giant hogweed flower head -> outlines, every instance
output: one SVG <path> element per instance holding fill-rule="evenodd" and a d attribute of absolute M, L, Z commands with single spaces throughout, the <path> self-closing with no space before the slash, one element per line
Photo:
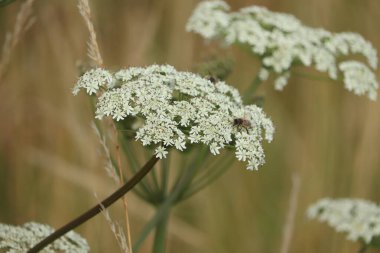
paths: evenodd
<path fill-rule="evenodd" d="M 190 145 L 198 143 L 207 145 L 213 155 L 220 154 L 220 149 L 227 148 L 235 149 L 236 156 L 239 160 L 248 162 L 247 169 L 256 169 L 264 163 L 264 154 L 262 146 L 263 139 L 271 142 L 274 132 L 274 128 L 271 121 L 260 108 L 254 105 L 244 106 L 238 91 L 222 81 L 212 82 L 193 73 L 176 71 L 171 65 L 153 65 L 145 68 L 135 67 L 124 69 L 112 74 L 108 72 L 107 76 L 112 76 L 112 81 L 94 80 L 96 84 L 103 83 L 104 92 L 98 99 L 96 113 L 96 118 L 101 119 L 105 116 L 109 116 L 122 123 L 129 131 L 137 126 L 135 138 L 145 146 L 155 147 L 156 156 L 161 159 L 166 157 L 168 148 L 174 148 L 180 151 L 185 150 Z M 98 69 L 85 73 L 87 80 L 92 80 L 100 77 L 96 73 L 103 70 Z M 96 86 L 91 84 L 84 85 L 81 77 L 73 91 L 84 87 L 89 95 L 94 93 L 88 91 L 87 86 Z M 243 119 L 250 122 L 250 127 L 234 125 L 234 119 Z"/>
<path fill-rule="evenodd" d="M 335 33 L 319 28 L 314 28 L 304 25 L 295 17 L 288 14 L 273 12 L 264 7 L 254 6 L 243 8 L 237 12 L 229 12 L 229 7 L 224 1 L 218 0 L 201 1 L 195 9 L 187 24 L 187 31 L 198 33 L 206 39 L 220 39 L 226 44 L 238 44 L 247 46 L 255 55 L 259 56 L 264 69 L 276 74 L 275 88 L 280 90 L 287 84 L 291 68 L 298 65 L 311 66 L 317 70 L 328 74 L 331 79 L 343 79 L 346 88 L 358 95 L 367 95 L 372 101 L 376 99 L 378 84 L 372 69 L 376 70 L 378 62 L 376 49 L 360 35 L 352 32 Z M 358 61 L 343 61 L 350 55 L 361 55 L 366 59 L 368 66 Z M 269 76 L 265 75 L 263 81 Z M 214 11 L 219 15 L 213 15 Z"/>
<path fill-rule="evenodd" d="M 357 199 L 332 199 L 326 198 L 320 200 L 309 207 L 307 211 L 307 216 L 311 219 L 317 219 L 320 221 L 325 222 L 339 232 L 344 232 L 348 234 L 348 239 L 355 241 L 361 240 L 367 244 L 371 243 L 373 238 L 380 236 L 380 206 L 377 205 L 369 201 Z"/>
<path fill-rule="evenodd" d="M 33 222 L 29 222 L 24 224 L 23 226 L 14 226 L 0 223 L 0 249 L 5 249 L 7 253 L 16 253 L 25 252 L 32 247 L 38 243 L 43 239 L 55 231 L 50 226 Z M 78 234 L 72 231 L 70 231 L 64 236 L 58 239 L 48 246 L 40 252 L 44 253 L 64 252 L 69 253 L 86 253 L 90 250 L 86 240 L 84 239 Z"/>

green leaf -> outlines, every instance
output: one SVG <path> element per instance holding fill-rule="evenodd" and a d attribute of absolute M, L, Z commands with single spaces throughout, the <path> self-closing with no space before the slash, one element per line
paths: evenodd
<path fill-rule="evenodd" d="M 0 0 L 0 7 L 4 7 L 9 4 L 13 2 L 14 1 L 16 0 Z"/>

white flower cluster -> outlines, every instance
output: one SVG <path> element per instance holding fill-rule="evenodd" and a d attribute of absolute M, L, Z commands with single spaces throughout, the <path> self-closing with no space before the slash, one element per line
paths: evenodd
<path fill-rule="evenodd" d="M 307 215 L 310 219 L 317 219 L 320 221 L 326 222 L 338 232 L 344 232 L 348 233 L 348 239 L 355 241 L 360 240 L 364 240 L 368 245 L 373 238 L 380 235 L 380 206 L 377 205 L 369 201 L 357 199 L 332 199 L 326 198 L 320 200 L 308 208 Z"/>
<path fill-rule="evenodd" d="M 205 2 L 202 2 L 202 4 L 198 5 L 189 21 L 188 29 L 195 30 L 198 26 L 203 28 L 197 30 L 200 35 L 207 39 L 212 39 L 219 36 L 229 25 L 229 16 L 227 12 L 229 10 L 229 6 L 225 2 L 221 1 L 209 1 Z"/>
<path fill-rule="evenodd" d="M 378 84 L 375 76 L 373 72 L 368 69 L 365 65 L 359 62 L 355 61 L 347 61 L 343 62 L 339 65 L 339 69 L 343 72 L 344 78 L 345 88 L 350 91 L 354 92 L 357 95 L 362 95 L 366 93 L 371 100 L 376 100 Z M 357 85 L 359 83 L 362 85 Z"/>
<path fill-rule="evenodd" d="M 313 28 L 303 25 L 295 16 L 270 11 L 264 7 L 254 6 L 244 8 L 237 12 L 228 12 L 229 8 L 225 2 L 220 0 L 201 1 L 194 11 L 187 24 L 187 31 L 198 33 L 207 39 L 220 39 L 227 44 L 236 43 L 246 45 L 251 49 L 253 53 L 259 56 L 262 62 L 263 68 L 274 72 L 280 80 L 275 81 L 275 88 L 282 89 L 287 83 L 291 67 L 296 65 L 313 66 L 319 71 L 326 72 L 334 81 L 342 77 L 339 70 L 343 71 L 345 87 L 358 95 L 367 94 L 370 99 L 376 99 L 376 92 L 379 85 L 373 79 L 374 74 L 370 68 L 376 69 L 378 62 L 376 49 L 359 34 L 349 32 L 339 33 L 333 33 L 320 28 Z M 346 62 L 339 62 L 339 57 L 351 55 L 363 55 L 370 67 L 355 61 L 362 66 L 342 69 L 342 65 L 347 65 Z M 264 75 L 265 79 L 269 76 Z"/>
<path fill-rule="evenodd" d="M 262 146 L 263 137 L 270 142 L 273 136 L 274 128 L 271 121 L 260 108 L 254 105 L 244 106 L 237 90 L 221 81 L 212 82 L 193 73 L 176 71 L 171 65 L 153 65 L 145 68 L 136 67 L 118 71 L 112 75 L 115 86 L 108 89 L 98 98 L 96 116 L 99 120 L 105 116 L 110 116 L 117 121 L 121 121 L 126 130 L 132 130 L 137 120 L 141 125 L 136 131 L 136 139 L 141 141 L 144 146 L 148 145 L 156 147 L 156 156 L 161 159 L 166 157 L 168 147 L 173 147 L 181 151 L 185 150 L 188 144 L 200 143 L 208 145 L 212 154 L 217 155 L 223 147 L 235 147 L 237 158 L 242 161 L 248 161 L 248 169 L 256 169 L 264 163 L 264 154 Z M 78 83 L 74 90 L 82 87 L 80 78 Z M 92 77 L 91 71 L 85 74 L 90 76 L 89 81 L 97 76 Z M 246 124 L 233 124 L 236 119 Z"/>
<path fill-rule="evenodd" d="M 21 253 L 25 252 L 32 247 L 38 243 L 43 239 L 55 231 L 51 227 L 46 225 L 33 222 L 29 222 L 21 226 L 13 226 L 5 224 L 0 224 L 0 249 L 5 249 L 6 251 L 0 251 L 10 253 Z M 84 239 L 78 234 L 72 231 L 70 231 L 64 236 L 58 239 L 48 246 L 40 252 L 47 253 L 61 252 L 72 253 L 86 253 L 90 250 L 86 240 Z"/>
<path fill-rule="evenodd" d="M 73 95 L 77 95 L 81 88 L 87 89 L 86 90 L 88 94 L 96 93 L 98 89 L 102 86 L 105 86 L 109 88 L 112 87 L 113 83 L 113 79 L 109 72 L 103 69 L 99 68 L 95 69 L 93 69 L 89 71 L 82 75 L 78 81 L 76 86 L 73 89 Z"/>

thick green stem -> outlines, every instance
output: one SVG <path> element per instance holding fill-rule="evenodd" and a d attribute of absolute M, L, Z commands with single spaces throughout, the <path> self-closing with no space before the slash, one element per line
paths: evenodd
<path fill-rule="evenodd" d="M 202 148 L 199 153 L 191 163 L 184 171 L 182 175 L 177 179 L 177 183 L 174 186 L 171 192 L 167 195 L 162 203 L 157 209 L 156 213 L 152 218 L 145 226 L 139 237 L 136 241 L 133 246 L 133 252 L 137 252 L 146 238 L 148 236 L 152 229 L 157 228 L 157 224 L 161 222 L 161 220 L 166 219 L 170 211 L 171 207 L 177 203 L 181 198 L 181 196 L 190 183 L 193 178 L 194 174 L 198 167 L 204 160 L 207 154 L 207 149 Z M 165 235 L 165 233 L 162 234 Z"/>
<path fill-rule="evenodd" d="M 156 229 L 155 233 L 154 242 L 152 250 L 153 253 L 163 253 L 165 252 L 166 244 L 166 238 L 167 228 L 169 217 L 169 210 L 171 209 L 166 209 L 166 211 L 165 213 L 160 220 L 156 225 Z"/>

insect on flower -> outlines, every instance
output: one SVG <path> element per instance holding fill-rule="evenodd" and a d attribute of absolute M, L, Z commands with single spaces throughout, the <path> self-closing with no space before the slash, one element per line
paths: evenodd
<path fill-rule="evenodd" d="M 209 75 L 205 77 L 206 79 L 210 81 L 210 82 L 214 84 L 220 81 L 218 77 L 215 75 Z"/>
<path fill-rule="evenodd" d="M 81 90 L 85 90 L 89 95 L 94 94 L 101 88 L 106 90 L 98 99 L 96 107 L 96 118 L 112 117 L 117 122 L 117 126 L 130 133 L 125 137 L 134 138 L 145 146 L 156 148 L 157 158 L 164 159 L 171 147 L 183 151 L 193 144 L 204 144 L 209 146 L 211 154 L 215 155 L 227 145 L 233 147 L 238 160 L 247 161 L 247 169 L 255 170 L 265 162 L 263 149 L 261 145 L 263 140 L 271 141 L 274 131 L 273 123 L 265 114 L 262 109 L 254 105 L 244 105 L 238 90 L 219 80 L 214 86 L 211 81 L 193 73 L 178 71 L 170 65 L 153 65 L 146 67 L 134 67 L 120 70 L 114 73 L 101 69 L 90 70 L 80 77 L 73 91 L 75 95 Z M 142 119 L 140 124 L 134 125 L 137 120 L 137 116 Z M 247 134 L 238 130 L 245 127 Z"/>
<path fill-rule="evenodd" d="M 233 126 L 237 127 L 239 131 L 240 130 L 243 128 L 247 131 L 248 134 L 248 129 L 250 129 L 252 125 L 250 121 L 244 117 L 240 117 L 242 118 L 235 118 L 233 121 Z"/>

